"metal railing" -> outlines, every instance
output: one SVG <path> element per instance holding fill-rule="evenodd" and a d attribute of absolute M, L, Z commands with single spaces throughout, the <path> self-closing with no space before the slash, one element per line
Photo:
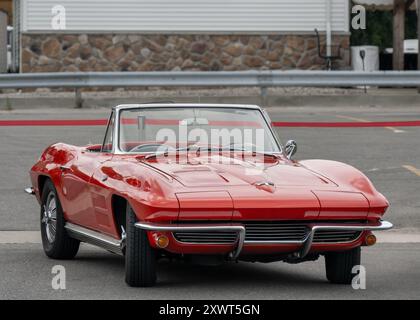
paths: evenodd
<path fill-rule="evenodd" d="M 211 72 L 189 71 L 181 71 L 173 72 L 169 71 L 151 72 L 85 72 L 63 73 L 36 73 L 14 74 L 0 74 L 0 89 L 41 88 L 75 88 L 76 106 L 81 106 L 82 102 L 80 88 L 112 87 L 236 87 L 259 87 L 261 91 L 261 97 L 263 101 L 267 98 L 267 87 L 344 87 L 367 86 L 392 87 L 420 87 L 420 71 L 383 71 L 369 72 L 347 71 L 310 71 L 296 70 L 292 71 L 264 70 L 262 71 L 235 71 L 229 72 L 225 71 Z"/>
<path fill-rule="evenodd" d="M 197 71 L 157 72 L 95 72 L 49 73 L 0 74 L 0 89 L 23 88 L 57 88 L 120 87 L 143 87 L 147 86 L 170 87 L 182 86 L 195 87 L 239 87 L 243 86 L 272 87 L 297 87 L 301 86 L 310 87 L 340 87 L 365 86 L 398 87 L 420 87 L 420 71 L 384 71 L 368 72 L 346 71 L 275 71 L 265 70 L 261 71 L 203 72 Z"/>

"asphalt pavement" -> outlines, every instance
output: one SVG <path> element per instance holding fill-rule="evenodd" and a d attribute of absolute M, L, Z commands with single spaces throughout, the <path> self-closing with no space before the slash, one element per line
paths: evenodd
<path fill-rule="evenodd" d="M 369 299 L 418 299 L 420 283 L 420 244 L 379 244 L 374 247 L 363 249 L 362 263 L 366 271 L 366 288 L 355 290 L 352 286 L 331 284 L 325 279 L 324 259 L 300 264 L 272 263 L 232 263 L 220 266 L 207 267 L 178 262 L 161 261 L 158 265 L 158 284 L 151 288 L 129 288 L 124 281 L 124 259 L 108 252 L 85 245 L 74 261 L 56 261 L 45 258 L 40 245 L 25 245 L 0 245 L 1 275 L 0 280 L 0 299 L 157 299 L 161 300 L 216 299 L 232 300 L 241 299 Z M 52 285 L 53 275 L 52 268 L 56 265 L 65 266 L 66 286 L 65 290 L 53 290 Z"/>
<path fill-rule="evenodd" d="M 160 281 L 156 288 L 134 289 L 126 287 L 124 280 L 124 260 L 105 251 L 87 246 L 83 247 L 76 260 L 56 262 L 45 258 L 39 243 L 16 244 L 0 241 L 0 299 L 28 298 L 45 299 L 58 298 L 105 299 L 109 298 L 146 299 L 290 299 L 340 299 L 419 298 L 420 270 L 420 241 L 404 241 L 398 242 L 398 235 L 393 243 L 383 243 L 364 250 L 363 263 L 367 271 L 367 290 L 355 290 L 347 286 L 330 285 L 325 279 L 323 259 L 298 265 L 290 265 L 282 263 L 262 264 L 242 263 L 210 268 L 194 266 L 179 262 L 169 263 L 164 261 L 159 264 Z M 420 127 L 388 127 L 369 128 L 308 128 L 286 127 L 276 128 L 283 142 L 293 138 L 298 144 L 296 159 L 322 158 L 346 162 L 362 170 L 389 200 L 391 206 L 385 217 L 394 223 L 397 234 L 420 235 Z M 105 129 L 101 126 L 87 127 L 46 127 L 42 126 L 10 127 L 0 126 L 0 240 L 3 231 L 38 231 L 39 206 L 35 200 L 23 193 L 23 188 L 29 185 L 28 171 L 46 146 L 59 141 L 79 145 L 102 142 Z M 267 108 L 273 121 L 328 122 L 411 121 L 420 120 L 420 109 L 416 107 L 295 107 Z M 109 113 L 109 109 L 81 110 L 62 109 L 58 110 L 35 110 L 0 111 L 0 120 L 27 119 L 105 119 Z M 51 285 L 51 267 L 58 263 L 66 266 L 67 290 L 52 290 Z"/>

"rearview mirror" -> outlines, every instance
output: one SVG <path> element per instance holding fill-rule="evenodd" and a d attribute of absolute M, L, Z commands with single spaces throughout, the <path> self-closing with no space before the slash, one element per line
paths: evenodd
<path fill-rule="evenodd" d="M 297 149 L 297 144 L 294 140 L 290 140 L 286 143 L 285 147 L 285 151 L 288 159 L 292 159 L 290 158 L 296 153 Z"/>

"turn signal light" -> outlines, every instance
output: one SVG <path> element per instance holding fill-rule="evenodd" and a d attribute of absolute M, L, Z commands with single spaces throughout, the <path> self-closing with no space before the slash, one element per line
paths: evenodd
<path fill-rule="evenodd" d="M 163 249 L 167 247 L 169 243 L 169 238 L 167 236 L 163 235 L 159 235 L 155 238 L 156 244 L 158 247 Z"/>
<path fill-rule="evenodd" d="M 367 246 L 371 246 L 375 244 L 377 240 L 375 235 L 374 234 L 371 234 L 367 235 L 365 239 L 365 243 Z"/>

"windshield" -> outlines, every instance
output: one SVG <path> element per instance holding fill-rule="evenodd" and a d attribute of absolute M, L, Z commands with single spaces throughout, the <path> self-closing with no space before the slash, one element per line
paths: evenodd
<path fill-rule="evenodd" d="M 143 108 L 122 110 L 120 115 L 119 146 L 121 151 L 129 153 L 142 153 L 197 148 L 210 150 L 214 148 L 228 150 L 254 151 L 268 153 L 279 153 L 280 149 L 270 130 L 267 123 L 259 110 L 234 108 L 221 108 L 167 107 L 159 108 L 155 107 L 149 109 Z"/>

